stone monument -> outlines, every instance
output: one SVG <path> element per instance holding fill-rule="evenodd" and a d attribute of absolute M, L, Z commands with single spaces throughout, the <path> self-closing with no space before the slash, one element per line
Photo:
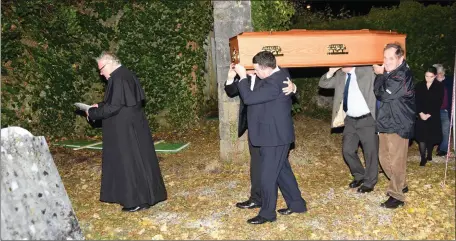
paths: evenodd
<path fill-rule="evenodd" d="M 78 240 L 85 239 L 83 235 L 69 199 L 44 137 L 40 136 L 35 137 L 25 129 L 18 127 L 1 128 L 1 240 L 21 240 L 25 239 L 38 240 Z"/>
<path fill-rule="evenodd" d="M 229 50 L 229 38 L 233 37 L 243 32 L 248 32 L 253 31 L 251 20 L 251 1 L 219 1 L 213 0 L 214 14 L 214 24 L 216 67 L 218 90 L 219 123 L 220 143 L 220 157 L 222 161 L 233 161 L 245 159 L 249 157 L 247 137 L 247 132 L 239 139 L 237 135 L 239 104 L 239 97 L 233 98 L 229 98 L 224 91 L 224 84 L 227 79 L 228 68 L 231 62 Z"/>

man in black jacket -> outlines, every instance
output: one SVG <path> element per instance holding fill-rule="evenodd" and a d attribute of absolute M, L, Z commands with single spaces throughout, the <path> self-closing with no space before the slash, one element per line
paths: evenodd
<path fill-rule="evenodd" d="M 261 207 L 261 183 L 260 174 L 261 176 L 260 167 L 260 148 L 252 145 L 252 143 L 248 139 L 250 156 L 250 179 L 251 185 L 250 196 L 248 200 L 236 204 L 237 208 L 250 209 Z M 232 64 L 228 73 L 228 79 L 225 83 L 225 91 L 227 95 L 232 98 L 239 96 L 239 92 L 238 87 L 239 79 L 234 69 L 234 64 Z M 238 126 L 238 137 L 241 137 L 247 129 L 247 114 L 248 108 L 243 101 L 241 97 L 240 100 Z M 252 91 L 259 86 L 260 79 L 255 74 L 248 74 L 247 80 Z M 287 83 L 287 87 L 283 88 L 283 92 L 287 95 L 296 93 L 296 85 L 288 79 Z M 283 71 L 287 71 L 286 69 L 282 69 Z"/>
<path fill-rule="evenodd" d="M 384 49 L 384 64 L 381 66 L 375 65 L 374 70 L 377 75 L 374 84 L 374 92 L 378 101 L 380 102 L 377 112 L 377 120 L 376 129 L 379 134 L 379 160 L 383 169 L 390 180 L 389 186 L 387 192 L 390 197 L 387 201 L 381 204 L 382 207 L 393 209 L 404 205 L 405 197 L 403 191 L 406 180 L 406 168 L 408 147 L 409 139 L 413 137 L 414 124 L 416 119 L 415 100 L 415 89 L 412 74 L 404 59 L 404 51 L 400 45 L 395 43 L 391 43 L 386 45 Z"/>

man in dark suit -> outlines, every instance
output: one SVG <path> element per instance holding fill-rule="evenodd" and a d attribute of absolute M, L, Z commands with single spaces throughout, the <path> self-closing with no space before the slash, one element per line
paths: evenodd
<path fill-rule="evenodd" d="M 261 189 L 260 154 L 260 148 L 252 145 L 252 143 L 248 139 L 250 156 L 250 179 L 251 185 L 250 196 L 248 200 L 236 203 L 236 207 L 244 209 L 252 209 L 261 207 Z M 225 92 L 231 99 L 239 95 L 238 87 L 239 79 L 234 70 L 234 64 L 232 64 L 228 73 L 228 79 L 225 83 Z M 247 116 L 248 109 L 246 105 L 245 106 L 241 97 L 240 99 L 238 126 L 238 137 L 242 136 L 248 128 L 247 123 L 248 123 Z M 250 74 L 246 76 L 251 90 L 254 90 L 258 85 L 261 80 L 254 74 Z M 289 85 L 282 90 L 287 95 L 296 93 L 296 85 L 289 80 L 285 82 Z M 282 69 L 283 71 L 287 71 L 286 69 Z"/>
<path fill-rule="evenodd" d="M 262 79 L 258 86 L 252 91 L 247 80 L 247 76 L 245 68 L 239 64 L 235 66 L 235 71 L 240 77 L 238 85 L 239 92 L 244 104 L 248 106 L 249 110 L 247 113 L 249 134 L 249 138 L 253 146 L 258 146 L 260 149 L 261 167 L 261 195 L 262 205 L 259 214 L 255 217 L 246 221 L 251 224 L 262 224 L 268 222 L 272 222 L 276 220 L 276 209 L 278 190 L 280 188 L 286 202 L 287 208 L 278 210 L 279 214 L 287 215 L 295 212 L 302 213 L 307 211 L 305 200 L 302 197 L 295 177 L 292 171 L 288 158 L 290 145 L 295 139 L 293 122 L 291 114 L 292 101 L 291 96 L 283 93 L 282 88 L 285 87 L 283 81 L 290 77 L 286 73 L 277 67 L 274 55 L 271 52 L 263 51 L 254 56 L 253 61 L 255 72 L 258 77 Z"/>

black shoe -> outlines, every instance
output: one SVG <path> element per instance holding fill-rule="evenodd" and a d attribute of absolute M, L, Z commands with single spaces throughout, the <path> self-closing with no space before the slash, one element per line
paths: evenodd
<path fill-rule="evenodd" d="M 293 213 L 303 213 L 307 212 L 307 210 L 299 212 L 292 211 L 290 208 L 286 208 L 282 209 L 279 209 L 277 212 L 282 215 L 289 215 Z"/>
<path fill-rule="evenodd" d="M 350 188 L 355 188 L 361 186 L 362 183 L 363 185 L 363 180 L 360 180 L 356 181 L 358 180 L 353 180 L 349 185 Z"/>
<path fill-rule="evenodd" d="M 272 220 L 269 220 L 264 218 L 260 216 L 257 216 L 255 217 L 246 221 L 251 224 L 262 224 L 268 222 L 274 222 L 275 220 L 276 219 Z"/>
<path fill-rule="evenodd" d="M 371 192 L 375 189 L 374 188 L 370 188 L 363 185 L 357 189 L 357 192 L 360 193 L 366 193 Z"/>
<path fill-rule="evenodd" d="M 439 150 L 436 155 L 439 156 L 446 156 L 447 154 L 447 152 L 443 151 L 441 151 Z"/>
<path fill-rule="evenodd" d="M 421 166 L 425 166 L 427 162 L 427 160 L 423 158 L 420 162 L 419 166 L 420 165 Z"/>
<path fill-rule="evenodd" d="M 395 209 L 399 207 L 404 206 L 405 203 L 402 201 L 396 199 L 392 197 L 389 197 L 389 199 L 383 203 L 382 202 L 381 207 L 392 209 Z"/>
<path fill-rule="evenodd" d="M 122 211 L 127 212 L 134 212 L 142 210 L 149 209 L 150 207 L 151 206 L 147 204 L 143 204 L 141 205 L 129 208 L 122 208 Z"/>
<path fill-rule="evenodd" d="M 403 188 L 402 191 L 403 193 L 407 193 L 409 191 L 408 186 L 407 186 Z"/>
<path fill-rule="evenodd" d="M 243 209 L 247 209 L 260 208 L 261 206 L 261 204 L 255 202 L 250 200 L 248 200 L 246 201 L 237 203 L 236 206 L 237 207 Z"/>

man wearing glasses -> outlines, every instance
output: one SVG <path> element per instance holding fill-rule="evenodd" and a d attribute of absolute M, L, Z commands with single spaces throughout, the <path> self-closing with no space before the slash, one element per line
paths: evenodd
<path fill-rule="evenodd" d="M 122 65 L 115 55 L 104 52 L 97 60 L 100 74 L 108 80 L 103 101 L 93 105 L 86 113 L 89 120 L 102 120 L 103 144 L 101 189 L 100 194 L 100 201 L 119 204 L 123 206 L 122 211 L 133 212 L 146 209 L 159 202 L 167 199 L 167 194 L 155 150 L 150 128 L 142 107 L 145 100 L 145 94 L 136 75 Z"/>

